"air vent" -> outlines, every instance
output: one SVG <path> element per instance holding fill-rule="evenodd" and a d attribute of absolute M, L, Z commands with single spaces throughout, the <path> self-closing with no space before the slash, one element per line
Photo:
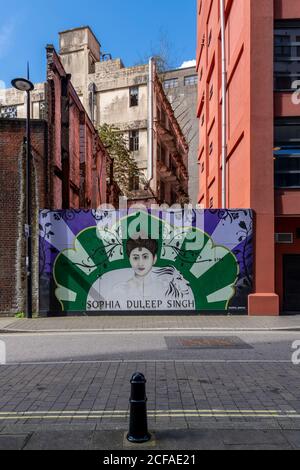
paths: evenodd
<path fill-rule="evenodd" d="M 276 243 L 287 244 L 292 244 L 293 242 L 293 233 L 276 233 L 275 235 L 275 239 Z"/>

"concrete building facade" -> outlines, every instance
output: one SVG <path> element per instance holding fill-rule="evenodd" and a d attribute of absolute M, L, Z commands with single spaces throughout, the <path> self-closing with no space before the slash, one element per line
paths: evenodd
<path fill-rule="evenodd" d="M 126 135 L 129 147 L 135 159 L 141 174 L 140 181 L 134 181 L 130 190 L 133 194 L 131 200 L 135 202 L 154 203 L 165 203 L 170 204 L 188 202 L 188 182 L 187 161 L 188 145 L 162 87 L 156 70 L 153 77 L 153 154 L 153 177 L 148 184 L 149 166 L 148 156 L 149 124 L 149 88 L 151 84 L 149 80 L 149 64 L 126 68 L 120 59 L 113 59 L 108 55 L 103 56 L 100 44 L 89 27 L 85 27 L 66 31 L 59 33 L 60 51 L 60 57 L 65 68 L 72 77 L 72 82 L 95 126 L 106 124 L 113 125 Z M 165 129 L 165 133 L 161 132 L 162 125 Z"/>
<path fill-rule="evenodd" d="M 189 146 L 188 164 L 189 182 L 189 195 L 190 201 L 194 207 L 198 202 L 199 176 L 197 154 L 198 156 L 199 123 L 197 117 L 197 107 L 198 77 L 196 67 L 189 67 L 166 71 L 161 74 L 161 79 L 164 85 L 165 92 L 172 106 L 176 118 L 180 126 Z"/>
<path fill-rule="evenodd" d="M 227 119 L 226 208 L 252 208 L 255 213 L 255 268 L 254 291 L 249 297 L 249 315 L 277 315 L 281 312 L 300 312 L 300 306 L 300 141 L 299 137 L 300 123 L 300 109 L 293 98 L 297 87 L 295 81 L 300 79 L 300 4 L 292 0 L 225 0 L 226 31 Z M 197 67 L 199 79 L 198 93 L 199 141 L 198 161 L 200 179 L 198 201 L 206 207 L 214 209 L 222 207 L 222 133 L 221 110 L 222 101 L 221 84 L 221 37 L 220 4 L 219 0 L 198 0 Z"/>
<path fill-rule="evenodd" d="M 148 182 L 149 165 L 148 156 L 149 122 L 149 64 L 132 67 L 125 67 L 120 59 L 113 59 L 108 55 L 102 55 L 101 45 L 89 27 L 81 27 L 59 33 L 59 56 L 63 67 L 68 75 L 74 88 L 92 123 L 96 128 L 104 124 L 112 125 L 120 130 L 124 134 L 142 176 L 130 183 L 131 202 L 156 203 L 165 203 L 169 204 L 189 202 L 188 169 L 190 160 L 197 161 L 195 148 L 193 147 L 193 156 L 188 155 L 188 140 L 193 146 L 198 139 L 194 136 L 198 129 L 194 109 L 196 101 L 196 87 L 194 83 L 186 86 L 186 93 L 179 87 L 180 94 L 175 97 L 171 92 L 171 101 L 174 101 L 174 111 L 166 96 L 168 89 L 162 89 L 158 75 L 154 71 L 153 90 L 153 178 Z M 0 90 L 0 111 L 3 116 L 24 117 L 25 109 L 23 96 L 13 90 Z M 46 99 L 45 84 L 38 84 L 33 94 L 32 117 L 43 118 Z M 164 125 L 167 136 L 163 137 L 158 128 Z M 187 72 L 187 77 L 196 74 L 193 69 Z M 181 125 L 187 124 L 186 133 L 182 132 Z M 195 184 L 193 197 L 195 203 Z"/>

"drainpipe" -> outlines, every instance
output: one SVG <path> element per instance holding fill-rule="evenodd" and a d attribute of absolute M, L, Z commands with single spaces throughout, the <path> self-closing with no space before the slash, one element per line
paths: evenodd
<path fill-rule="evenodd" d="M 226 61 L 225 31 L 225 9 L 224 0 L 220 0 L 220 9 L 221 31 L 221 38 L 222 60 L 222 208 L 226 209 L 227 195 L 226 173 L 227 159 L 227 84 Z"/>
<path fill-rule="evenodd" d="M 153 110 L 154 88 L 154 59 L 151 57 L 149 61 L 149 67 L 148 90 L 148 156 L 147 173 L 148 187 L 150 187 L 150 183 L 153 179 L 153 149 L 154 127 Z"/>

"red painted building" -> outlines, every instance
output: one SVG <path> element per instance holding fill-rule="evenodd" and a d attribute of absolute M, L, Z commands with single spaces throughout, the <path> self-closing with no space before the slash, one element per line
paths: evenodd
<path fill-rule="evenodd" d="M 225 34 L 227 86 L 226 90 L 227 112 L 226 208 L 252 208 L 255 212 L 256 237 L 255 242 L 255 266 L 254 293 L 248 297 L 249 315 L 277 315 L 281 312 L 300 312 L 300 106 L 295 99 L 296 80 L 300 80 L 300 3 L 294 0 L 225 0 Z M 199 76 L 198 111 L 200 135 L 199 140 L 199 174 L 200 180 L 198 201 L 206 208 L 222 207 L 222 113 L 221 20 L 219 0 L 198 0 L 197 7 L 198 16 L 197 67 Z"/>

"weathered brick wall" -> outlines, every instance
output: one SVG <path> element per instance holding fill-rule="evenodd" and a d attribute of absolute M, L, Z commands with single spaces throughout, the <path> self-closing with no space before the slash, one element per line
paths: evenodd
<path fill-rule="evenodd" d="M 0 315 L 7 314 L 11 315 L 25 310 L 26 277 L 25 272 L 25 248 L 24 227 L 26 214 L 25 209 L 25 173 L 26 157 L 24 144 L 25 126 L 25 120 L 0 119 L 0 245 L 0 259 L 1 263 L 0 276 Z M 37 309 L 38 250 L 37 241 L 38 220 L 37 216 L 39 206 L 46 206 L 47 202 L 46 174 L 45 169 L 46 160 L 45 143 L 46 124 L 42 121 L 32 121 L 32 151 L 33 155 L 32 176 L 33 203 L 32 207 L 33 215 L 33 253 L 34 257 L 33 278 L 34 308 Z"/>

